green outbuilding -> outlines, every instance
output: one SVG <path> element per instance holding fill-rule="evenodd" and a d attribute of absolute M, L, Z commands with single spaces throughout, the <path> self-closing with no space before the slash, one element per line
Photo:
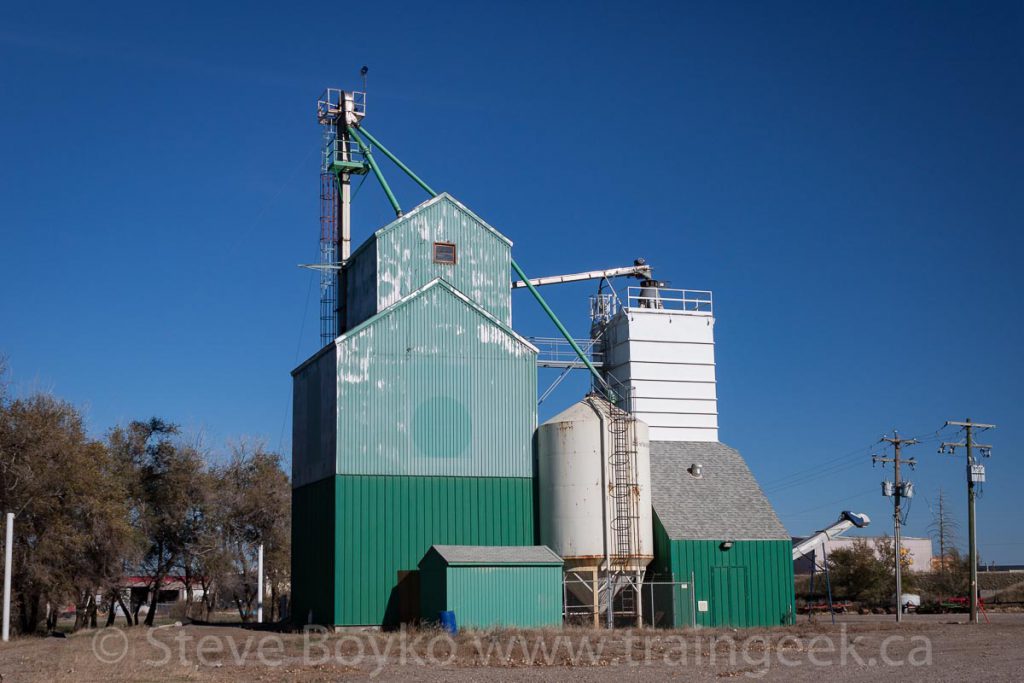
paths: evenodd
<path fill-rule="evenodd" d="M 487 628 L 503 626 L 526 628 L 562 625 L 562 559 L 546 546 L 467 546 L 433 545 L 419 563 L 420 577 L 421 615 L 425 622 L 438 621 L 441 611 L 453 611 L 459 628 Z"/>
<path fill-rule="evenodd" d="M 649 585 L 645 600 L 651 600 L 654 624 L 668 627 L 768 627 L 795 623 L 792 541 L 739 451 L 719 442 L 669 441 L 650 441 L 652 499 L 654 511 L 654 560 L 648 570 Z"/>

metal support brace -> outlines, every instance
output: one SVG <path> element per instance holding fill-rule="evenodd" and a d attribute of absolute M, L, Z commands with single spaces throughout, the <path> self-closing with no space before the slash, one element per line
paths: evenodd
<path fill-rule="evenodd" d="M 524 282 L 542 308 L 596 380 L 598 385 L 605 389 L 612 401 L 615 397 L 613 391 L 559 319 L 513 258 L 511 264 L 516 273 Z M 350 126 L 347 129 L 360 146 L 369 166 L 380 182 L 398 216 L 402 216 L 402 211 L 373 158 L 368 147 L 363 141 L 354 127 Z M 370 142 L 382 152 L 433 198 L 438 194 L 368 132 L 360 126 L 360 129 Z"/>
<path fill-rule="evenodd" d="M 373 157 L 370 148 L 365 144 L 356 131 L 354 127 L 350 126 L 347 129 L 349 133 L 356 141 L 359 145 L 368 164 L 380 183 L 385 193 L 395 212 L 397 217 L 401 217 L 403 214 L 402 210 L 396 198 Z"/>
<path fill-rule="evenodd" d="M 379 150 L 402 170 L 415 182 L 431 196 L 437 196 L 437 193 L 421 179 L 406 165 L 384 146 L 364 127 L 360 125 L 359 130 L 367 139 L 375 147 Z"/>
<path fill-rule="evenodd" d="M 572 336 L 564 326 L 536 288 L 531 282 L 519 265 L 512 258 L 511 266 L 527 287 L 534 297 L 581 360 L 597 381 L 598 386 L 604 387 L 607 391 L 611 391 L 605 380 L 591 362 Z"/>

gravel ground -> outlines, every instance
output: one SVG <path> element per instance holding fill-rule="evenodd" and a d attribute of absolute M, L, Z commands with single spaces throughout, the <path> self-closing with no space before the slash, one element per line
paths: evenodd
<path fill-rule="evenodd" d="M 327 681 L 371 678 L 383 681 L 533 681 L 714 680 L 737 677 L 773 681 L 872 681 L 891 674 L 910 681 L 1020 681 L 1024 676 L 1024 614 L 991 614 L 989 624 L 968 625 L 963 615 L 909 616 L 901 627 L 891 617 L 842 615 L 834 626 L 827 617 L 785 628 L 743 630 L 638 630 L 596 631 L 587 629 L 463 632 L 453 639 L 438 631 L 378 632 L 358 629 L 334 633 L 293 634 L 228 626 L 169 626 L 151 630 L 142 629 L 86 631 L 67 638 L 18 638 L 0 647 L 1 681 L 249 681 L 256 680 Z"/>

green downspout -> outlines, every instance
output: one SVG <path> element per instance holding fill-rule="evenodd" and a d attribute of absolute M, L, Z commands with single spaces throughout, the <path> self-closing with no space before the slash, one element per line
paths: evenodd
<path fill-rule="evenodd" d="M 372 156 L 371 150 L 363 141 L 351 125 L 347 129 L 349 133 L 356 141 L 359 145 L 369 166 L 380 183 L 385 193 L 395 212 L 397 217 L 401 217 L 403 214 L 402 210 L 396 198 L 378 166 Z"/>
<path fill-rule="evenodd" d="M 421 179 L 407 166 L 391 152 L 385 147 L 364 127 L 360 126 L 359 130 L 369 141 L 373 145 L 401 169 L 415 182 L 431 196 L 437 196 L 436 192 Z"/>
<path fill-rule="evenodd" d="M 597 381 L 598 386 L 603 387 L 609 394 L 608 399 L 615 401 L 614 393 L 577 343 L 515 260 L 511 258 L 511 264 L 517 275 L 525 282 L 528 289 L 586 367 Z M 363 127 L 359 128 L 367 139 L 432 197 L 439 195 L 416 175 L 413 171 L 382 145 Z M 348 131 L 356 139 L 363 151 L 368 163 L 382 185 L 397 214 L 401 216 L 401 211 L 395 199 L 366 146 L 352 127 L 348 127 Z"/>

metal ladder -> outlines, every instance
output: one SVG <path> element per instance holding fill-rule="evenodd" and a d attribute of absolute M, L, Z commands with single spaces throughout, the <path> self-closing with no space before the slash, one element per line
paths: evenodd
<path fill-rule="evenodd" d="M 335 176 L 325 171 L 321 173 L 320 197 L 321 222 L 320 253 L 320 301 L 321 305 L 320 318 L 320 340 L 321 346 L 327 345 L 337 337 L 340 331 L 337 322 L 340 272 L 334 268 L 338 260 L 337 248 L 339 213 L 339 200 Z"/>
<path fill-rule="evenodd" d="M 610 458 L 612 481 L 610 486 L 614 509 L 611 525 L 614 536 L 615 562 L 622 570 L 627 568 L 639 551 L 639 490 L 636 471 L 637 446 L 636 441 L 636 420 L 632 412 L 610 404 L 609 430 L 612 440 L 612 451 Z M 621 613 L 634 616 L 637 610 L 635 589 L 627 587 L 620 594 Z"/>
<path fill-rule="evenodd" d="M 638 486 L 636 479 L 636 465 L 635 418 L 631 413 L 614 406 L 609 406 L 611 411 L 609 429 L 613 440 L 610 461 L 612 474 L 611 493 L 614 503 L 614 513 L 611 524 L 615 538 L 615 558 L 626 563 L 637 551 L 639 544 Z"/>

